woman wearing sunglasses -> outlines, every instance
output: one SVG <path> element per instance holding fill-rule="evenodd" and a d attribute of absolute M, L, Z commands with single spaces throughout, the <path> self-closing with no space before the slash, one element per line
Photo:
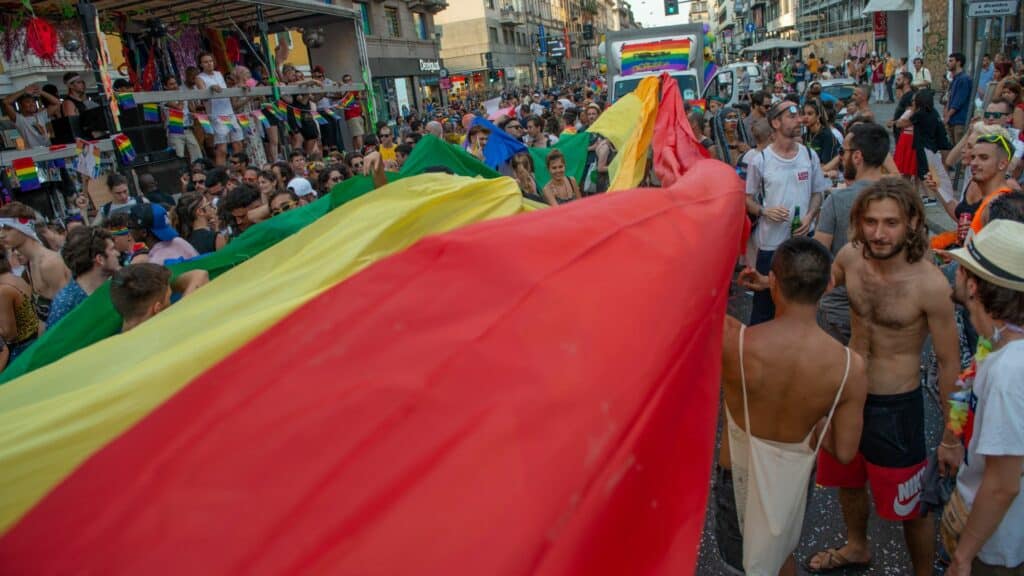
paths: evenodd
<path fill-rule="evenodd" d="M 712 123 L 713 137 L 716 143 L 715 147 L 718 159 L 734 167 L 751 147 L 748 140 L 745 127 L 740 120 L 739 110 L 728 106 L 721 109 L 719 113 L 712 117 Z"/>

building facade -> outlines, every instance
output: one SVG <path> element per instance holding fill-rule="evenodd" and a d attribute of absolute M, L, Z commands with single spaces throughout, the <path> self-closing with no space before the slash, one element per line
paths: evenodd
<path fill-rule="evenodd" d="M 447 7 L 446 0 L 367 0 L 353 3 L 360 13 L 367 54 L 373 79 L 373 89 L 378 119 L 388 121 L 416 110 L 422 110 L 428 98 L 440 102 L 440 50 L 434 22 L 436 15 Z"/>
<path fill-rule="evenodd" d="M 441 30 L 441 57 L 450 79 L 453 93 L 492 96 L 510 88 L 519 87 L 551 86 L 573 79 L 581 79 L 597 74 L 600 58 L 598 47 L 604 33 L 622 22 L 623 14 L 616 0 L 450 0 L 448 8 L 438 15 L 437 22 Z M 627 21 L 632 23 L 631 13 L 627 13 Z"/>

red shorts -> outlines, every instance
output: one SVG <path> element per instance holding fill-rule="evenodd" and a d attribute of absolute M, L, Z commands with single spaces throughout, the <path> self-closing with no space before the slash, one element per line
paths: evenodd
<path fill-rule="evenodd" d="M 888 468 L 871 464 L 859 452 L 851 464 L 843 465 L 825 450 L 820 450 L 818 459 L 816 484 L 827 487 L 850 488 L 864 488 L 869 482 L 877 515 L 885 520 L 898 521 L 908 520 L 920 517 L 919 504 L 926 461 L 916 465 L 903 468 Z"/>
<path fill-rule="evenodd" d="M 909 392 L 892 395 L 867 395 L 864 411 L 864 425 L 858 454 L 850 464 L 844 465 L 824 450 L 819 453 L 816 483 L 823 486 L 845 488 L 864 488 L 869 482 L 876 511 L 881 518 L 894 521 L 910 520 L 919 517 L 919 504 L 927 461 L 927 451 L 925 446 L 923 397 L 921 388 Z"/>

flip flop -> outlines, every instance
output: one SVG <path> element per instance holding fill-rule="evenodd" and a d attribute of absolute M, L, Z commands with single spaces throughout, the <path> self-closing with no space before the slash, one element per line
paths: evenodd
<path fill-rule="evenodd" d="M 860 571 L 866 570 L 871 564 L 870 560 L 865 562 L 852 562 L 845 558 L 836 548 L 832 548 L 816 553 L 807 559 L 803 564 L 803 568 L 808 572 L 814 574 L 830 574 L 839 571 L 847 570 Z M 816 568 L 810 566 L 811 560 L 823 553 L 828 554 L 828 559 L 826 564 Z"/>

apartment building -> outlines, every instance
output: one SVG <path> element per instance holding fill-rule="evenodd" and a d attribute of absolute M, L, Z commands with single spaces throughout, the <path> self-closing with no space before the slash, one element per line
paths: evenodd
<path fill-rule="evenodd" d="M 455 93 L 494 94 L 511 87 L 551 85 L 596 74 L 599 58 L 597 47 L 604 32 L 621 22 L 622 13 L 615 0 L 449 0 L 449 7 L 438 15 L 437 22 L 441 30 L 441 55 Z"/>

